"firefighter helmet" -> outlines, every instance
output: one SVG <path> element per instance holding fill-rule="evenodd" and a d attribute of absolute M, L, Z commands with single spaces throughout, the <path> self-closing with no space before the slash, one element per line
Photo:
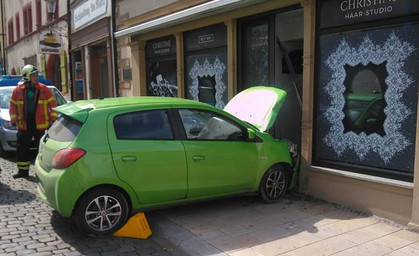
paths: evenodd
<path fill-rule="evenodd" d="M 34 66 L 30 64 L 26 64 L 22 69 L 22 77 L 25 82 L 29 82 L 30 80 L 30 75 L 39 72 L 37 68 Z"/>

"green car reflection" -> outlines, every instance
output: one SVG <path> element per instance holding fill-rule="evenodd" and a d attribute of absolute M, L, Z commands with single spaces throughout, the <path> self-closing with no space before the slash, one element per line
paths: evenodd
<path fill-rule="evenodd" d="M 362 132 L 368 135 L 374 133 L 379 134 L 383 136 L 385 135 L 384 126 L 385 117 L 384 109 L 386 105 L 384 98 L 382 94 L 351 93 L 353 94 L 346 94 L 345 97 L 346 103 L 344 109 L 345 118 L 343 121 L 345 129 L 345 132 L 352 131 L 358 134 Z"/>
<path fill-rule="evenodd" d="M 73 217 L 77 227 L 86 232 L 99 235 L 110 234 L 122 227 L 131 213 L 149 208 L 240 194 L 259 194 L 264 202 L 274 202 L 282 198 L 286 191 L 295 185 L 297 174 L 292 163 L 290 148 L 295 149 L 289 142 L 276 139 L 266 132 L 271 127 L 286 96 L 284 91 L 269 87 L 253 87 L 238 94 L 223 111 L 204 103 L 184 99 L 156 97 L 115 98 L 79 101 L 55 108 L 61 115 L 41 141 L 39 152 L 35 164 L 36 174 L 39 180 L 38 191 L 41 199 L 64 216 Z"/>

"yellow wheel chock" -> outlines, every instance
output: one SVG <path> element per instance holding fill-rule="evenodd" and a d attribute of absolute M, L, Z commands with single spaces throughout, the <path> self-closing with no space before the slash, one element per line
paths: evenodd
<path fill-rule="evenodd" d="M 149 226 L 145 216 L 144 213 L 140 212 L 130 218 L 125 225 L 113 234 L 113 236 L 127 237 L 132 238 L 137 238 L 144 239 L 148 238 L 151 234 L 152 233 Z"/>

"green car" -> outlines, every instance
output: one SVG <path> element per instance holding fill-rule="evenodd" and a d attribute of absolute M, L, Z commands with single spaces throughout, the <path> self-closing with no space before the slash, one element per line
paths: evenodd
<path fill-rule="evenodd" d="M 65 217 L 73 217 L 78 228 L 86 232 L 99 235 L 111 234 L 121 228 L 133 212 L 150 208 L 240 194 L 259 194 L 264 202 L 276 202 L 296 183 L 297 172 L 293 162 L 290 142 L 276 139 L 266 131 L 272 126 L 286 95 L 282 90 L 261 86 L 249 88 L 235 96 L 223 110 L 199 102 L 176 98 L 154 97 L 112 98 L 73 102 L 56 108 L 61 115 L 41 140 L 39 151 L 35 164 L 36 175 L 38 179 L 38 192 L 42 200 Z"/>

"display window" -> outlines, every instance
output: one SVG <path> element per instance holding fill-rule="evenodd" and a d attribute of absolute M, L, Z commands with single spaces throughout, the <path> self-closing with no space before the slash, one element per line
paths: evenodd
<path fill-rule="evenodd" d="M 405 180 L 413 180 L 416 132 L 417 102 L 419 59 L 419 41 L 417 37 L 419 30 L 419 23 L 400 23 L 379 27 L 365 24 L 366 28 L 355 30 L 346 29 L 343 33 L 327 33 L 327 30 L 318 37 L 319 54 L 317 59 L 316 112 L 315 147 L 315 162 L 320 165 L 341 167 L 348 170 L 381 176 Z"/>
<path fill-rule="evenodd" d="M 215 25 L 190 31 L 184 33 L 185 63 L 185 76 L 186 98 L 207 103 L 221 109 L 228 103 L 227 86 L 227 32 L 225 24 L 217 24 Z"/>
<path fill-rule="evenodd" d="M 147 82 L 147 95 L 151 96 L 174 97 L 178 97 L 177 77 L 176 46 L 176 42 L 175 37 L 171 36 L 152 40 L 147 42 L 146 47 Z"/>

